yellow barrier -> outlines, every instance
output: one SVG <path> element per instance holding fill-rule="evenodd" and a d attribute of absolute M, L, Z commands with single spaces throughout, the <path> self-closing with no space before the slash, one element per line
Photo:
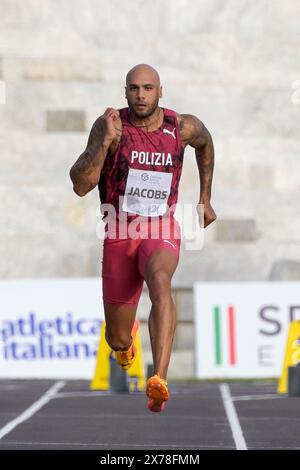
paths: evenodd
<path fill-rule="evenodd" d="M 285 355 L 282 372 L 281 376 L 279 380 L 277 392 L 280 394 L 288 393 L 288 383 L 287 385 L 288 377 L 288 367 L 297 365 L 300 361 L 300 321 L 295 321 L 290 323 L 287 341 L 286 346 Z"/>

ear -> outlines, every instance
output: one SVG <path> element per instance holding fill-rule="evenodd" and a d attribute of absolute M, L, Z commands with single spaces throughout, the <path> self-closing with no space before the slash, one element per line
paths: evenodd
<path fill-rule="evenodd" d="M 127 86 L 124 87 L 125 91 L 125 97 L 127 100 Z"/>
<path fill-rule="evenodd" d="M 162 98 L 162 86 L 160 86 L 159 89 L 159 98 Z"/>

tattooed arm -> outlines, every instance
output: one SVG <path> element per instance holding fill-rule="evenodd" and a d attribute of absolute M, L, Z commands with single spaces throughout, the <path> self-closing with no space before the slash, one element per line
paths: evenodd
<path fill-rule="evenodd" d="M 104 114 L 97 119 L 93 125 L 90 133 L 86 149 L 79 157 L 70 170 L 70 177 L 73 183 L 74 192 L 79 196 L 84 196 L 98 184 L 102 168 L 106 157 L 109 151 L 113 151 L 118 144 L 121 136 L 121 122 L 118 111 L 112 108 L 107 108 Z"/>
<path fill-rule="evenodd" d="M 189 145 L 195 148 L 196 159 L 199 173 L 200 185 L 200 189 L 199 204 L 204 204 L 204 227 L 206 227 L 216 219 L 216 215 L 210 203 L 214 164 L 214 148 L 212 138 L 209 132 L 203 123 L 199 119 L 192 115 L 183 114 L 178 115 L 178 119 L 182 141 L 184 146 Z"/>

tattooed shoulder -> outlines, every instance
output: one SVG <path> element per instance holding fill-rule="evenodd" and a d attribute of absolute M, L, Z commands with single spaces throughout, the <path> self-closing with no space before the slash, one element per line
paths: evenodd
<path fill-rule="evenodd" d="M 184 145 L 191 145 L 192 147 L 196 147 L 203 146 L 207 142 L 208 132 L 202 121 L 197 118 L 196 116 L 188 114 L 182 114 L 177 116 L 181 137 Z"/>

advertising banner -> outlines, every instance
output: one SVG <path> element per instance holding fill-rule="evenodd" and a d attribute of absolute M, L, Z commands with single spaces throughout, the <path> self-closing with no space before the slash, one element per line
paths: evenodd
<path fill-rule="evenodd" d="M 101 278 L 69 278 L 65 279 L 19 280 L 0 281 L 0 378 L 64 378 L 91 379 L 94 372 L 100 336 L 101 325 L 104 318 L 101 285 Z"/>
<path fill-rule="evenodd" d="M 279 377 L 281 373 L 289 323 L 300 318 L 300 282 L 266 282 L 220 283 L 195 283 L 194 288 L 196 363 L 196 377 L 201 378 L 258 378 Z"/>

